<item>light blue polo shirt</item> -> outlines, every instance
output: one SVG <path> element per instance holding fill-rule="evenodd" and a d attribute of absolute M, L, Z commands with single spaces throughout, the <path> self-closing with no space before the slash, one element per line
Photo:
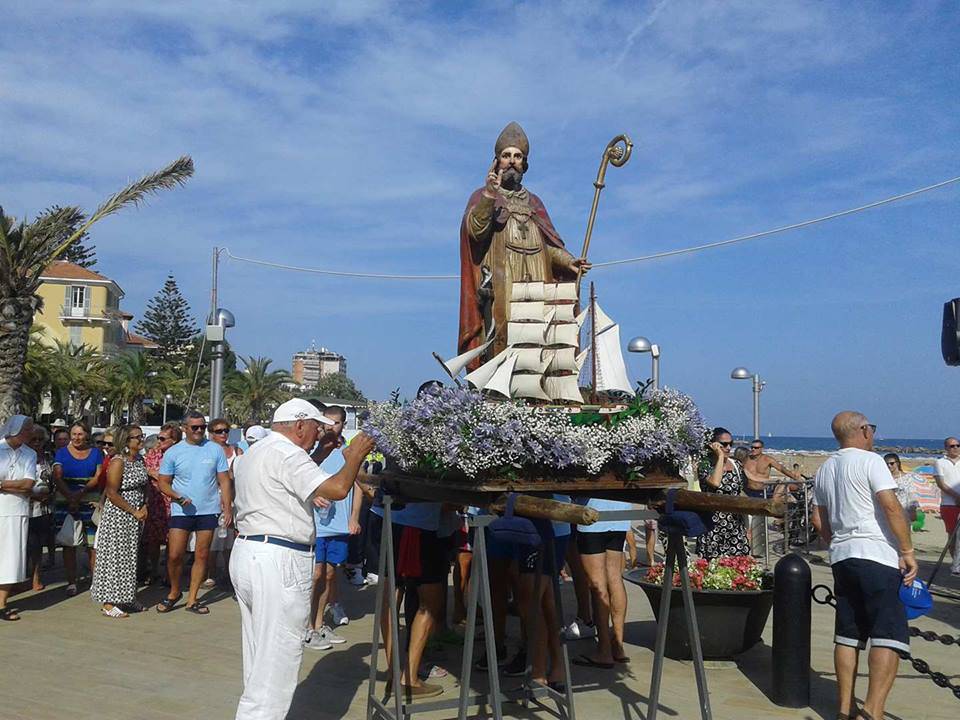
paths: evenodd
<path fill-rule="evenodd" d="M 630 531 L 630 520 L 602 521 L 602 520 L 591 525 L 577 525 L 578 532 L 591 533 L 622 531 Z M 580 497 L 573 500 L 578 504 L 585 505 L 598 511 L 613 510 L 628 510 L 632 509 L 632 505 L 626 502 L 603 499 L 591 498 L 589 499 Z"/>
<path fill-rule="evenodd" d="M 220 445 L 205 438 L 200 444 L 192 445 L 183 440 L 166 451 L 161 462 L 159 474 L 172 476 L 172 487 L 177 494 L 188 498 L 193 502 L 185 508 L 175 503 L 171 503 L 171 516 L 218 515 L 221 511 L 221 507 L 217 472 L 228 472 L 228 461 Z"/>
<path fill-rule="evenodd" d="M 317 537 L 328 537 L 349 534 L 349 520 L 352 509 L 353 495 L 355 488 L 353 488 L 344 499 L 332 502 L 329 508 L 320 509 L 314 506 L 314 515 Z M 345 466 L 345 459 L 341 449 L 335 449 L 319 466 L 331 476 L 339 472 Z"/>
<path fill-rule="evenodd" d="M 396 511 L 391 515 L 395 524 L 413 527 L 432 532 L 437 532 L 439 527 L 442 503 L 436 502 L 408 502 L 403 509 Z"/>

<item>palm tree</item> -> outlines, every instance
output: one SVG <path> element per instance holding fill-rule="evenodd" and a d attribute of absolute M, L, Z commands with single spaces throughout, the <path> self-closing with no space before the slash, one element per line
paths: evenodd
<path fill-rule="evenodd" d="M 162 401 L 164 395 L 173 391 L 177 384 L 177 379 L 164 367 L 157 363 L 145 353 L 129 352 L 118 356 L 111 361 L 108 367 L 108 394 L 114 405 L 115 412 L 119 416 L 123 410 L 128 410 L 130 423 L 142 423 L 145 415 L 145 400 L 150 399 L 156 402 Z"/>
<path fill-rule="evenodd" d="M 0 422 L 23 408 L 24 374 L 32 320 L 42 301 L 37 294 L 41 274 L 51 262 L 59 258 L 96 222 L 130 205 L 139 205 L 149 194 L 182 185 L 195 172 L 192 160 L 185 155 L 158 172 L 143 177 L 109 198 L 87 219 L 78 207 L 55 208 L 28 223 L 5 214 L 0 206 Z"/>
<path fill-rule="evenodd" d="M 53 358 L 53 351 L 50 345 L 44 342 L 41 338 L 44 333 L 43 327 L 38 325 L 32 325 L 30 332 L 23 377 L 25 404 L 23 409 L 25 413 L 35 417 L 39 415 L 43 398 L 50 390 L 55 374 L 55 368 Z"/>
<path fill-rule="evenodd" d="M 241 358 L 245 367 L 243 371 L 232 373 L 225 382 L 225 401 L 232 417 L 241 422 L 251 421 L 258 422 L 265 420 L 270 406 L 281 403 L 290 396 L 283 386 L 293 380 L 286 370 L 269 370 L 270 358 L 257 357 Z"/>

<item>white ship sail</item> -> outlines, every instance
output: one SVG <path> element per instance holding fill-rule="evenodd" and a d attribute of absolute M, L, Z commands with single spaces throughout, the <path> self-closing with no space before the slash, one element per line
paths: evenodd
<path fill-rule="evenodd" d="M 544 351 L 539 348 L 519 348 L 515 350 L 517 357 L 515 371 L 527 371 L 542 372 L 542 356 Z"/>
<path fill-rule="evenodd" d="M 547 302 L 570 301 L 578 301 L 576 283 L 570 282 L 565 283 L 548 283 L 544 284 L 544 300 Z"/>
<path fill-rule="evenodd" d="M 599 304 L 594 303 L 596 329 L 595 334 L 596 344 L 597 364 L 596 391 L 618 391 L 633 395 L 634 391 L 628 376 L 620 344 L 619 326 L 603 312 Z"/>
<path fill-rule="evenodd" d="M 497 392 L 509 399 L 511 396 L 511 381 L 513 374 L 516 361 L 516 354 L 510 353 L 506 359 L 497 369 L 491 378 L 481 389 Z"/>
<path fill-rule="evenodd" d="M 572 402 L 583 402 L 583 397 L 579 388 L 577 375 L 562 375 L 560 376 L 548 376 L 544 378 L 544 383 L 545 391 L 551 399 L 557 401 L 562 400 Z"/>
<path fill-rule="evenodd" d="M 496 371 L 506 359 L 510 351 L 508 347 L 496 355 L 496 356 L 467 375 L 464 379 L 473 387 L 479 389 L 483 389 L 493 376 Z"/>
<path fill-rule="evenodd" d="M 456 378 L 465 367 L 473 360 L 483 354 L 493 341 L 493 337 L 485 343 L 479 346 L 449 360 L 444 361 L 439 358 L 437 358 L 449 374 L 451 378 Z"/>
<path fill-rule="evenodd" d="M 546 369 L 548 372 L 569 371 L 574 372 L 578 370 L 576 363 L 576 349 L 573 347 L 564 347 L 551 350 L 552 354 L 549 360 L 549 363 Z"/>
<path fill-rule="evenodd" d="M 526 345 L 533 345 L 542 346 L 544 343 L 544 336 L 549 326 L 544 322 L 511 322 L 508 323 L 507 346 Z"/>
<path fill-rule="evenodd" d="M 576 347 L 579 339 L 579 327 L 574 323 L 555 323 L 546 328 L 545 340 L 545 344 L 550 346 L 557 345 Z"/>
<path fill-rule="evenodd" d="M 544 379 L 541 374 L 515 374 L 511 380 L 510 391 L 510 396 L 516 398 L 524 398 L 548 401 L 552 399 L 548 394 L 544 392 L 542 385 Z"/>
<path fill-rule="evenodd" d="M 554 320 L 558 322 L 574 322 L 576 319 L 574 312 L 575 305 L 571 304 L 564 304 L 562 305 L 557 305 L 553 306 L 554 312 Z"/>
<path fill-rule="evenodd" d="M 511 287 L 511 302 L 540 301 L 544 301 L 545 297 L 545 288 L 543 282 L 514 282 Z"/>
<path fill-rule="evenodd" d="M 510 321 L 536 321 L 541 322 L 544 320 L 545 308 L 543 301 L 525 301 L 521 302 L 513 302 L 510 306 Z"/>

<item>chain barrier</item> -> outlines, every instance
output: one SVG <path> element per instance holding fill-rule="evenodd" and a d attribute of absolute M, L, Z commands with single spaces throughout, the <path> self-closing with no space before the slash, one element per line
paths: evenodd
<path fill-rule="evenodd" d="M 956 699 L 960 700 L 960 685 L 955 684 L 943 673 L 931 671 L 929 664 L 920 658 L 915 658 L 908 651 L 897 650 L 899 657 L 904 660 L 909 660 L 915 671 L 930 678 L 933 683 L 939 687 L 950 689 Z M 949 635 L 939 635 L 931 631 L 922 631 L 915 627 L 911 626 L 910 631 L 911 636 L 918 637 L 928 641 L 938 641 L 947 646 L 960 643 L 960 639 Z M 828 586 L 821 584 L 812 588 L 812 598 L 814 602 L 836 608 L 836 597 Z M 817 595 L 819 590 L 823 591 L 822 598 Z"/>

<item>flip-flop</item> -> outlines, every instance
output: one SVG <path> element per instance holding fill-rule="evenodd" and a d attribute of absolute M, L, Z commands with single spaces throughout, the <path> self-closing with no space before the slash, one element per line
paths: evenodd
<path fill-rule="evenodd" d="M 120 619 L 129 617 L 128 613 L 125 612 L 118 607 L 119 606 L 114 605 L 109 611 L 101 607 L 101 612 L 104 616 L 112 618 Z"/>
<path fill-rule="evenodd" d="M 170 612 L 174 608 L 176 604 L 182 597 L 182 592 L 175 598 L 171 598 L 167 597 L 162 599 L 156 606 L 156 612 L 163 614 Z"/>
<path fill-rule="evenodd" d="M 6 607 L 0 610 L 0 621 L 19 621 L 21 618 L 18 612 L 13 608 Z"/>
<path fill-rule="evenodd" d="M 210 610 L 206 605 L 198 601 L 190 605 L 185 605 L 185 610 L 194 614 L 201 615 L 206 615 L 210 614 Z"/>
<path fill-rule="evenodd" d="M 574 658 L 571 662 L 572 664 L 584 667 L 590 667 L 600 669 L 613 669 L 616 665 L 613 663 L 607 663 L 595 661 L 584 654 L 581 654 L 578 658 Z"/>

